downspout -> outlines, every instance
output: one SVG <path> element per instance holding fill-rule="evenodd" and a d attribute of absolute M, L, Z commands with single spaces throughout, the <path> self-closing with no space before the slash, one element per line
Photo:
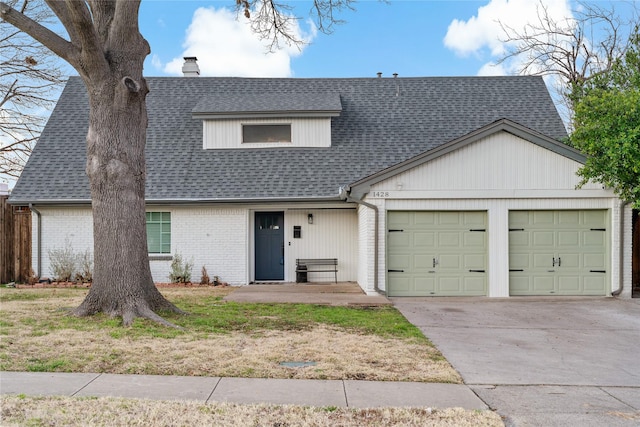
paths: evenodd
<path fill-rule="evenodd" d="M 624 248 L 624 227 L 625 207 L 631 202 L 625 201 L 627 202 L 621 202 L 620 212 L 619 235 L 619 243 L 620 247 L 619 252 L 619 285 L 618 289 L 612 292 L 611 296 L 616 296 L 620 295 L 623 290 L 624 286 L 624 257 L 625 253 Z"/>
<path fill-rule="evenodd" d="M 41 214 L 30 202 L 29 205 L 30 210 L 37 214 L 37 258 L 38 266 L 37 277 L 41 279 L 42 252 L 41 254 L 42 246 L 41 219 Z"/>
<path fill-rule="evenodd" d="M 359 199 L 351 197 L 348 192 L 345 188 L 340 188 L 340 197 L 345 199 L 348 202 L 353 202 L 371 209 L 374 211 L 374 291 L 381 294 L 386 295 L 386 292 L 379 289 L 378 284 L 378 257 L 379 237 L 378 226 L 379 222 L 378 215 L 378 208 L 377 206 Z"/>

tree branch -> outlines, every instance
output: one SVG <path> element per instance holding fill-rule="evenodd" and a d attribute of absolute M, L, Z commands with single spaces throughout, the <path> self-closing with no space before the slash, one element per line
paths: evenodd
<path fill-rule="evenodd" d="M 4 20 L 32 37 L 54 53 L 73 65 L 74 58 L 77 51 L 72 44 L 64 39 L 54 32 L 36 22 L 30 18 L 12 8 L 6 2 L 0 2 L 0 16 Z"/>

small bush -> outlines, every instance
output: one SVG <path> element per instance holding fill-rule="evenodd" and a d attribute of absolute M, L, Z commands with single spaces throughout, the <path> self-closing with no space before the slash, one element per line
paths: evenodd
<path fill-rule="evenodd" d="M 169 276 L 171 283 L 189 283 L 191 280 L 191 275 L 193 266 L 193 262 L 183 262 L 183 258 L 180 254 L 176 253 L 173 258 L 171 265 L 171 272 Z"/>
<path fill-rule="evenodd" d="M 67 240 L 64 247 L 49 250 L 48 252 L 51 264 L 52 273 L 54 280 L 66 282 L 71 281 L 76 270 L 77 258 L 69 241 Z"/>
<path fill-rule="evenodd" d="M 52 249 L 48 251 L 51 264 L 52 275 L 55 281 L 66 282 L 74 280 L 84 282 L 88 282 L 92 281 L 93 262 L 93 255 L 88 249 L 81 253 L 76 253 L 73 249 L 71 243 L 67 240 L 64 247 Z"/>
<path fill-rule="evenodd" d="M 211 281 L 205 266 L 203 266 L 201 272 L 201 277 L 200 284 L 207 285 L 208 285 L 212 282 Z"/>
<path fill-rule="evenodd" d="M 79 271 L 76 274 L 76 280 L 84 283 L 87 282 L 92 282 L 93 262 L 93 255 L 88 249 L 84 252 L 77 255 L 77 267 Z"/>

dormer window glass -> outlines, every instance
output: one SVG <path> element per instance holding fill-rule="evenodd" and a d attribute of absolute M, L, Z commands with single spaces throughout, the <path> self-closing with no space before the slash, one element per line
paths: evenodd
<path fill-rule="evenodd" d="M 291 130 L 291 124 L 242 124 L 242 143 L 292 143 Z"/>

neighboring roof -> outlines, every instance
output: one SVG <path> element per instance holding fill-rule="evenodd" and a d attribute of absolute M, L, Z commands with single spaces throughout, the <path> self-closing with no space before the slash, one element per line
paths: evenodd
<path fill-rule="evenodd" d="M 163 202 L 337 199 L 340 188 L 462 137 L 484 126 L 504 118 L 556 140 L 566 137 L 566 131 L 541 77 L 527 76 L 502 77 L 365 78 L 351 79 L 147 78 L 151 92 L 147 98 L 149 122 L 147 134 L 147 201 Z M 203 121 L 192 117 L 194 109 L 216 104 L 214 100 L 249 99 L 254 93 L 275 100 L 299 100 L 301 94 L 339 94 L 342 111 L 332 119 L 331 148 L 271 148 L 220 150 L 203 150 Z M 80 78 L 72 77 L 68 82 L 48 123 L 10 199 L 13 204 L 29 203 L 86 202 L 91 198 L 85 173 L 88 106 L 85 88 Z M 242 105 L 235 104 L 232 109 L 241 109 Z"/>
<path fill-rule="evenodd" d="M 339 93 L 322 94 L 312 93 L 292 93 L 273 98 L 272 94 L 252 93 L 208 97 L 200 100 L 192 110 L 194 118 L 206 119 L 237 118 L 251 118 L 281 116 L 292 117 L 329 117 L 338 115 L 342 109 Z"/>
<path fill-rule="evenodd" d="M 579 151 L 559 141 L 507 119 L 502 119 L 473 131 L 468 134 L 402 162 L 380 171 L 351 184 L 350 189 L 354 197 L 360 197 L 368 192 L 371 186 L 414 168 L 499 132 L 506 132 L 582 164 L 586 163 L 586 156 Z"/>

